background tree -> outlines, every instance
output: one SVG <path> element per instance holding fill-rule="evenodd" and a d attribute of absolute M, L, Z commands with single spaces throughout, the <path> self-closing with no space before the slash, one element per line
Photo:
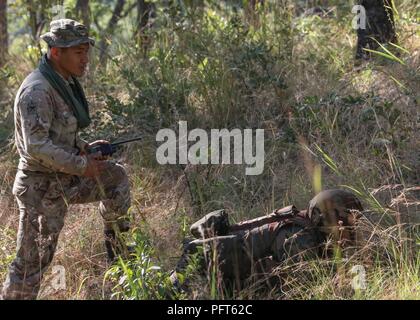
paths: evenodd
<path fill-rule="evenodd" d="M 89 0 L 77 0 L 76 5 L 76 15 L 81 18 L 82 22 L 88 29 L 89 30 L 90 29 L 91 19 L 91 13 L 89 4 Z"/>
<path fill-rule="evenodd" d="M 41 55 L 41 45 L 39 39 L 45 25 L 45 24 L 49 25 L 49 19 L 46 15 L 47 9 L 52 8 L 53 5 L 50 0 L 37 1 L 33 0 L 26 0 L 26 6 L 28 11 L 29 21 L 29 26 L 31 30 L 31 38 L 33 43 L 38 49 Z"/>
<path fill-rule="evenodd" d="M 136 9 L 137 7 L 137 26 L 135 32 L 135 37 L 137 42 L 144 50 L 148 50 L 147 49 L 150 39 L 148 35 L 146 30 L 151 26 L 150 21 L 155 10 L 155 4 L 148 1 L 141 0 L 137 0 Z"/>
<path fill-rule="evenodd" d="M 26 2 L 29 18 L 29 26 L 31 30 L 31 35 L 33 40 L 34 40 L 38 39 L 40 34 L 43 27 L 46 22 L 45 11 L 46 6 L 49 5 L 45 2 L 47 1 L 42 1 L 39 3 L 33 0 L 27 0 Z"/>
<path fill-rule="evenodd" d="M 6 57 L 8 52 L 8 38 L 7 17 L 7 0 L 0 0 L 0 68 L 3 66 L 6 61 Z"/>
<path fill-rule="evenodd" d="M 362 58 L 367 59 L 370 57 L 370 53 L 363 49 L 375 50 L 379 47 L 378 43 L 385 44 L 390 42 L 395 43 L 397 42 L 397 37 L 395 27 L 393 5 L 393 0 L 359 0 L 358 3 L 364 7 L 366 11 L 366 29 L 359 28 L 357 32 L 358 36 L 356 58 L 357 60 Z"/>
<path fill-rule="evenodd" d="M 125 0 L 117 0 L 114 7 L 111 17 L 108 22 L 106 27 L 102 32 L 101 31 L 102 35 L 99 45 L 100 55 L 100 60 L 103 65 L 106 61 L 106 57 L 107 49 L 108 48 L 110 39 L 114 33 L 114 30 L 119 20 L 121 19 L 123 11 L 124 6 L 126 2 Z"/>
<path fill-rule="evenodd" d="M 252 25 L 257 28 L 258 28 L 260 24 L 259 17 L 257 10 L 257 5 L 264 6 L 264 4 L 265 0 L 245 0 L 244 3 L 244 10 L 245 16 L 247 20 Z"/>

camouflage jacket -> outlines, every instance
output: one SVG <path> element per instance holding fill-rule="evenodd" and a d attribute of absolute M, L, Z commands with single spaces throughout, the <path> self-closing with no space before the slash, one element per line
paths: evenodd
<path fill-rule="evenodd" d="M 82 175 L 86 169 L 87 163 L 86 157 L 78 155 L 79 150 L 83 150 L 87 142 L 79 138 L 77 120 L 71 109 L 43 76 L 37 68 L 23 81 L 17 93 L 14 105 L 15 141 L 20 157 L 18 169 L 23 170 L 51 173 L 58 172 L 74 175 Z"/>

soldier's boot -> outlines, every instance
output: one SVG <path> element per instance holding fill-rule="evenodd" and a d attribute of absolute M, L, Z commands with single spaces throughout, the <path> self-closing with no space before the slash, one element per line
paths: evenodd
<path fill-rule="evenodd" d="M 126 244 L 124 242 L 121 238 L 117 236 L 114 230 L 107 230 L 104 232 L 105 240 L 105 246 L 107 255 L 107 259 L 109 263 L 114 263 L 117 259 L 119 255 L 125 259 L 130 258 L 131 254 L 135 252 L 135 246 Z"/>
<path fill-rule="evenodd" d="M 104 232 L 105 240 L 105 244 L 108 262 L 111 263 L 115 261 L 117 255 L 118 249 L 116 245 L 116 238 L 115 231 L 113 230 L 105 230 Z"/>
<path fill-rule="evenodd" d="M 108 262 L 111 263 L 115 262 L 118 256 L 128 259 L 135 251 L 135 247 L 131 245 L 126 245 L 124 238 L 121 233 L 127 233 L 130 228 L 130 223 L 125 219 L 120 219 L 114 224 L 112 229 L 106 227 L 104 231 L 105 242 L 105 246 L 107 254 Z M 117 229 L 120 232 L 116 232 Z"/>

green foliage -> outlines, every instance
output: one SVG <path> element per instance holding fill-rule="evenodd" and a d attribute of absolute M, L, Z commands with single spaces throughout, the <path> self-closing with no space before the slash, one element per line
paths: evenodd
<path fill-rule="evenodd" d="M 197 17 L 188 15 L 172 18 L 163 11 L 158 11 L 156 24 L 166 27 L 147 30 L 147 34 L 153 40 L 146 56 L 126 45 L 119 48 L 124 56 L 124 63 L 114 58 L 110 67 L 115 70 L 119 78 L 125 82 L 130 93 L 130 100 L 119 105 L 114 99 L 110 104 L 122 110 L 126 110 L 129 116 L 144 117 L 149 118 L 145 122 L 152 126 L 163 127 L 171 126 L 179 119 L 186 118 L 194 124 L 209 126 L 244 126 L 247 122 L 248 105 L 254 102 L 252 98 L 268 88 L 280 91 L 286 88 L 281 62 L 286 59 L 285 47 L 279 48 L 279 41 L 287 45 L 292 42 L 281 32 L 277 29 L 290 22 L 282 18 L 289 14 L 276 8 L 270 15 L 270 19 L 279 19 L 280 23 L 272 24 L 265 30 L 254 30 L 245 23 L 238 14 L 222 11 L 210 7 Z"/>
<path fill-rule="evenodd" d="M 172 286 L 167 272 L 163 271 L 161 267 L 157 265 L 154 255 L 154 251 L 149 239 L 143 235 L 140 229 L 135 229 L 131 233 L 135 250 L 126 261 L 121 256 L 106 273 L 104 277 L 104 281 L 109 279 L 117 283 L 113 289 L 112 297 L 119 299 L 129 300 L 160 299 L 177 298 L 178 294 Z"/>

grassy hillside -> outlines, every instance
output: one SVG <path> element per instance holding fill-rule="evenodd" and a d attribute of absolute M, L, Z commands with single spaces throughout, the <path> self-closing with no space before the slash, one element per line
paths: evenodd
<path fill-rule="evenodd" d="M 58 292 L 50 291 L 45 280 L 43 299 L 163 298 L 167 283 L 167 272 L 175 265 L 190 224 L 213 209 L 226 208 L 233 222 L 255 217 L 291 203 L 303 210 L 319 190 L 338 186 L 356 191 L 369 211 L 359 226 L 365 242 L 357 252 L 340 252 L 331 260 L 294 264 L 287 262 L 278 268 L 278 274 L 284 278 L 284 290 L 260 293 L 255 285 L 230 296 L 215 282 L 194 278 L 192 292 L 178 298 L 239 298 L 338 299 L 351 298 L 374 299 L 419 299 L 419 247 L 420 194 L 420 143 L 419 118 L 420 60 L 419 5 L 410 0 L 397 2 L 397 26 L 401 48 L 393 48 L 391 57 L 374 55 L 373 61 L 354 64 L 356 36 L 351 26 L 351 4 L 333 6 L 331 15 L 300 15 L 291 7 L 265 6 L 251 20 L 241 12 L 213 4 L 204 10 L 171 18 L 158 11 L 147 49 L 137 47 L 124 31 L 133 21 L 129 19 L 120 24 L 113 37 L 107 65 L 98 63 L 98 50 L 93 50 L 89 76 L 83 81 L 95 122 L 83 135 L 90 140 L 102 138 L 113 140 L 142 134 L 146 137 L 141 144 L 132 144 L 115 158 L 126 165 L 132 185 L 133 204 L 131 211 L 135 228 L 129 239 L 137 244 L 137 258 L 131 262 L 121 262 L 109 270 L 102 238 L 102 223 L 95 204 L 72 206 L 69 210 L 53 264 L 65 266 L 67 288 Z M 246 177 L 243 165 L 160 166 L 155 160 L 155 133 L 161 128 L 176 128 L 179 120 L 187 120 L 189 128 L 265 128 L 265 168 L 262 175 Z M 9 74 L 1 93 L 2 123 L 0 127 L 1 148 L 0 175 L 0 281 L 4 280 L 8 263 L 13 259 L 18 221 L 18 211 L 11 192 L 18 157 L 12 141 L 13 120 L 10 107 L 19 84 L 35 65 L 36 51 L 25 46 L 24 36 L 18 36 L 13 42 L 11 61 L 3 71 Z M 366 271 L 367 289 L 354 291 L 350 285 L 354 275 L 350 270 L 356 265 L 363 265 Z"/>

